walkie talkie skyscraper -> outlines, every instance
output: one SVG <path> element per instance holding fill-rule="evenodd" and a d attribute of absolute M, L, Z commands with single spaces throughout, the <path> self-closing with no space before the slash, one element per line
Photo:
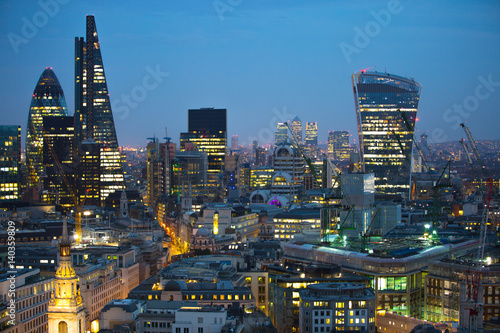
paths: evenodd
<path fill-rule="evenodd" d="M 360 150 L 363 172 L 373 172 L 375 176 L 375 186 L 377 193 L 392 194 L 403 193 L 407 196 L 410 186 L 411 163 L 414 129 L 422 86 L 413 79 L 385 73 L 369 72 L 363 70 L 352 74 L 352 80 L 359 137 Z"/>

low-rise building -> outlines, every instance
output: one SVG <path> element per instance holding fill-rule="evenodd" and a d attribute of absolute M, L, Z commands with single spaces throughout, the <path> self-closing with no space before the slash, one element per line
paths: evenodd
<path fill-rule="evenodd" d="M 8 314 L 7 319 L 7 323 L 2 331 L 8 333 L 37 332 L 43 333 L 48 331 L 48 321 L 47 312 L 48 304 L 51 294 L 54 289 L 53 278 L 41 277 L 39 269 L 28 270 L 28 269 L 17 270 L 13 274 L 11 270 L 4 269 L 0 271 L 0 305 L 8 306 L 1 313 L 10 312 L 8 307 L 12 298 L 15 302 L 15 325 L 8 324 L 12 319 Z M 11 289 L 12 275 L 15 275 L 15 286 L 14 297 L 10 297 Z"/>
<path fill-rule="evenodd" d="M 288 241 L 294 238 L 296 234 L 311 230 L 317 231 L 319 241 L 320 238 L 321 228 L 320 215 L 320 209 L 315 209 L 301 208 L 299 209 L 295 209 L 290 211 L 277 214 L 273 217 L 274 233 L 274 239 L 282 241 Z"/>
<path fill-rule="evenodd" d="M 375 320 L 375 294 L 372 288 L 367 287 L 363 284 L 333 282 L 310 285 L 299 292 L 300 299 L 299 314 L 300 332 L 315 332 L 348 331 L 353 330 L 376 333 Z"/>
<path fill-rule="evenodd" d="M 114 300 L 105 305 L 100 312 L 100 318 L 99 325 L 101 329 L 113 329 L 120 326 L 129 324 L 132 330 L 136 330 L 135 321 L 139 315 L 145 312 L 146 304 L 144 301 L 125 299 L 118 300 Z"/>
<path fill-rule="evenodd" d="M 206 306 L 204 307 L 184 307 L 175 312 L 175 322 L 172 327 L 174 333 L 195 332 L 199 333 L 212 332 L 220 332 L 225 324 L 226 324 L 227 312 L 223 307 L 216 307 Z"/>

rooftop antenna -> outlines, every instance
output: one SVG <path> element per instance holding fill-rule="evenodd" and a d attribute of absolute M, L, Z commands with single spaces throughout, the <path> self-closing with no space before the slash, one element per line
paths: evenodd
<path fill-rule="evenodd" d="M 171 137 L 168 137 L 167 127 L 165 127 L 165 134 L 166 136 L 164 138 L 169 144 L 171 140 Z"/>
<path fill-rule="evenodd" d="M 372 66 L 374 67 L 371 67 L 359 70 L 361 73 L 366 73 L 369 69 L 376 68 L 376 66 Z"/>

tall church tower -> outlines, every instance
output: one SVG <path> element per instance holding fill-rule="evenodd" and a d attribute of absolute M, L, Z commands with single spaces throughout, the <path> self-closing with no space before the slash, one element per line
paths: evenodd
<path fill-rule="evenodd" d="M 70 247 L 71 243 L 68 236 L 67 230 L 66 219 L 63 224 L 63 235 L 59 245 L 60 257 L 60 263 L 55 275 L 55 290 L 51 296 L 48 307 L 48 321 L 49 333 L 81 333 L 85 332 L 85 309 L 82 302 L 82 298 L 77 288 L 78 278 L 73 267 L 71 262 Z"/>

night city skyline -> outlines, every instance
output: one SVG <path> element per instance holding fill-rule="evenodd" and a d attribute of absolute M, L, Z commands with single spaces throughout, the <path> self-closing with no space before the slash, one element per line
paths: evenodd
<path fill-rule="evenodd" d="M 207 2 L 200 5 L 195 2 L 152 2 L 145 4 L 127 2 L 118 6 L 96 2 L 82 3 L 61 1 L 52 7 L 32 1 L 30 5 L 10 1 L 2 4 L 2 58 L 0 92 L 5 102 L 2 111 L 2 124 L 21 125 L 24 141 L 31 93 L 44 67 L 52 67 L 59 79 L 66 96 L 69 114 L 74 114 L 74 37 L 84 35 L 84 15 L 95 14 L 119 145 L 144 145 L 152 134 L 163 138 L 165 126 L 174 142 L 179 142 L 179 133 L 187 131 L 187 109 L 211 107 L 227 109 L 228 136 L 238 134 L 240 144 L 250 144 L 253 138 L 261 144 L 273 141 L 276 122 L 290 120 L 297 116 L 304 122 L 318 122 L 319 142 L 325 144 L 329 130 L 349 130 L 354 139 L 357 135 L 355 112 L 350 77 L 356 70 L 376 66 L 373 70 L 416 78 L 423 86 L 416 130 L 429 133 L 429 142 L 457 141 L 464 136 L 458 124 L 465 120 L 478 139 L 497 139 L 495 107 L 499 102 L 500 71 L 496 61 L 500 40 L 499 5 L 492 1 L 477 3 L 443 1 L 438 3 L 398 1 L 355 3 L 319 1 L 314 4 L 301 4 L 297 2 Z"/>
<path fill-rule="evenodd" d="M 315 1 L 281 0 L 139 1 L 4 0 L 0 5 L 0 76 L 0 333 L 138 332 L 213 333 L 255 332 L 278 333 L 353 332 L 376 333 L 494 333 L 500 326 L 500 139 L 497 109 L 500 104 L 500 2 L 455 0 Z"/>

